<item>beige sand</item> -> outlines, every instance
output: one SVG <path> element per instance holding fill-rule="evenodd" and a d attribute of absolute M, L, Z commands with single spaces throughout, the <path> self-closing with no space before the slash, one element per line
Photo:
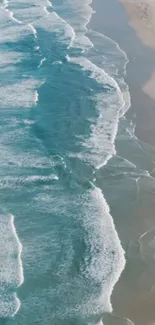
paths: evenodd
<path fill-rule="evenodd" d="M 129 16 L 129 24 L 135 29 L 137 34 L 141 40 L 144 44 L 151 47 L 155 49 L 155 1 L 153 0 L 142 0 L 144 1 L 138 0 L 120 0 L 120 1 L 124 6 Z"/>
<path fill-rule="evenodd" d="M 154 100 L 155 100 L 155 71 L 152 75 L 151 79 L 145 84 L 143 88 L 143 92 L 148 95 L 148 96 Z"/>
<path fill-rule="evenodd" d="M 155 0 L 119 0 L 123 5 L 128 13 L 130 26 L 134 28 L 137 34 L 137 35 L 143 43 L 144 44 L 154 49 L 155 49 Z M 144 93 L 148 95 L 151 98 L 155 100 L 155 71 L 152 75 L 150 80 L 144 85 L 143 89 Z"/>

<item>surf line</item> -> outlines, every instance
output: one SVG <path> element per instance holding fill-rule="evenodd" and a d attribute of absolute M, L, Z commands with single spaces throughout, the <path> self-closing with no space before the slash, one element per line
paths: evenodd
<path fill-rule="evenodd" d="M 24 274 L 23 269 L 21 256 L 23 247 L 18 237 L 14 223 L 14 216 L 12 215 L 10 215 L 10 223 L 12 231 L 12 233 L 15 239 L 18 246 L 18 258 L 19 274 L 18 287 L 22 285 L 24 281 Z"/>

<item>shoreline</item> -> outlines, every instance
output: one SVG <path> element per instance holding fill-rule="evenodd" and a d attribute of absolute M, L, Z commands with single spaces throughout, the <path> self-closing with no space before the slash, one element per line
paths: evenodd
<path fill-rule="evenodd" d="M 93 0 L 92 5 L 93 10 L 96 12 L 92 17 L 87 27 L 103 34 L 107 36 L 118 43 L 121 49 L 126 53 L 129 60 L 127 67 L 127 74 L 125 80 L 129 87 L 131 98 L 131 106 L 126 115 L 132 118 L 136 111 L 136 116 L 135 121 L 136 125 L 135 134 L 140 140 L 154 147 L 155 139 L 155 129 L 152 128 L 155 123 L 154 105 L 155 107 L 154 94 L 151 93 L 151 98 L 150 95 L 151 90 L 150 85 L 150 80 L 152 79 L 152 75 L 155 69 L 155 50 L 149 47 L 145 46 L 137 36 L 135 31 L 128 23 L 128 17 L 124 7 L 118 0 L 110 0 L 107 2 L 103 2 L 100 0 Z M 112 6 L 114 8 L 112 13 L 111 10 Z M 148 89 L 148 82 L 149 84 L 149 92 Z"/>
<path fill-rule="evenodd" d="M 135 31 L 137 36 L 144 45 L 151 48 L 155 50 L 155 3 L 150 0 L 141 2 L 140 0 L 135 3 L 133 0 L 119 0 L 119 1 L 124 7 L 128 16 L 128 23 Z M 155 100 L 155 94 L 153 86 L 155 83 L 155 68 L 154 71 L 151 77 L 146 83 L 143 87 L 142 89 L 146 95 L 148 95 L 151 99 Z"/>
<path fill-rule="evenodd" d="M 145 0 L 143 1 L 137 0 L 136 4 L 134 0 L 119 0 L 120 2 L 124 7 L 127 13 L 128 17 L 128 24 L 134 29 L 135 29 L 137 35 L 140 39 L 143 44 L 154 49 L 155 49 L 155 37 L 154 39 L 155 31 L 155 3 L 151 0 Z"/>
<path fill-rule="evenodd" d="M 139 245 L 139 238 L 146 232 L 155 227 L 154 214 L 155 208 L 154 195 L 155 189 L 151 190 L 150 184 L 145 187 L 145 177 L 140 183 L 138 192 L 139 198 L 131 208 L 126 201 L 123 207 L 119 207 L 120 202 L 115 203 L 108 202 L 112 211 L 112 214 L 120 240 L 123 242 L 125 234 L 123 232 L 122 219 L 128 236 L 131 240 L 126 247 L 126 253 L 127 265 L 115 287 L 111 296 L 113 308 L 113 313 L 103 320 L 104 325 L 122 324 L 126 324 L 127 319 L 134 323 L 134 325 L 149 325 L 155 323 L 155 290 L 152 291 L 151 287 L 155 282 L 155 266 L 152 259 L 150 265 L 144 265 L 140 254 Z M 129 60 L 125 80 L 129 87 L 131 98 L 131 106 L 125 116 L 136 122 L 135 135 L 143 144 L 147 144 L 155 153 L 155 95 L 153 89 L 155 82 L 155 46 L 147 46 L 138 36 L 137 32 L 130 23 L 129 17 L 122 3 L 128 0 L 111 0 L 107 1 L 97 0 L 93 0 L 91 7 L 97 12 L 92 17 L 87 27 L 103 34 L 107 36 L 119 44 L 120 48 L 126 53 Z M 104 192 L 103 178 L 104 172 L 100 171 L 97 177 L 100 185 Z M 152 164 L 149 171 L 150 173 L 154 168 L 154 159 L 152 156 Z M 112 191 L 115 184 L 112 183 Z M 119 201 L 122 198 L 118 194 Z M 115 208 L 119 208 L 117 212 Z"/>

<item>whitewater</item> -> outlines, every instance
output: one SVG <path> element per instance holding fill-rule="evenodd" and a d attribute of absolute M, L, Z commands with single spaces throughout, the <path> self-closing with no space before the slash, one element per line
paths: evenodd
<path fill-rule="evenodd" d="M 76 1 L 65 0 L 58 5 L 49 1 L 4 0 L 0 4 L 0 103 L 1 117 L 0 134 L 1 166 L 3 170 L 0 175 L 1 200 L 4 211 L 0 218 L 1 229 L 0 288 L 0 319 L 8 318 L 11 324 L 49 324 L 49 320 L 55 324 L 68 323 L 73 320 L 79 324 L 98 324 L 101 320 L 103 313 L 113 311 L 110 298 L 115 284 L 118 280 L 125 266 L 124 252 L 113 221 L 108 204 L 100 188 L 96 186 L 95 172 L 106 166 L 111 158 L 116 155 L 115 140 L 117 135 L 119 122 L 130 107 L 130 94 L 124 78 L 128 61 L 126 54 L 119 48 L 118 44 L 103 35 L 88 29 L 88 24 L 94 12 L 91 6 L 91 1 Z"/>

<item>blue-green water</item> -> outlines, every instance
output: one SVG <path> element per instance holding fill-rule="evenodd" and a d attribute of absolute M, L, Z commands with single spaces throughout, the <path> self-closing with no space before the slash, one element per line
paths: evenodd
<path fill-rule="evenodd" d="M 108 193 L 107 179 L 114 175 L 119 178 L 119 174 L 131 173 L 136 185 L 140 174 L 136 167 L 137 161 L 132 163 L 116 155 L 115 140 L 120 119 L 121 125 L 117 141 L 119 154 L 123 153 L 121 140 L 127 133 L 131 135 L 129 126 L 123 116 L 130 106 L 130 98 L 128 88 L 123 79 L 127 62 L 127 57 L 117 44 L 105 36 L 87 29 L 87 25 L 93 13 L 89 1 L 64 1 L 53 4 L 45 0 L 35 1 L 1 1 L 0 14 L 0 108 L 1 112 L 0 129 L 0 196 L 1 208 L 0 225 L 1 229 L 0 244 L 0 310 L 1 324 L 18 325 L 33 324 L 98 324 L 103 313 L 112 310 L 110 299 L 111 293 L 125 265 L 124 253 L 111 216 L 108 204 L 96 180 L 96 175 L 103 169 L 103 183 Z"/>

